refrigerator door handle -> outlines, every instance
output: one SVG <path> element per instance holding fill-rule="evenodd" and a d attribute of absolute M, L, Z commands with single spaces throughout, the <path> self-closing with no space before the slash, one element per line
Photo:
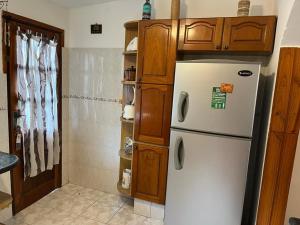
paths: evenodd
<path fill-rule="evenodd" d="M 181 137 L 177 137 L 175 144 L 174 159 L 174 163 L 176 171 L 177 170 L 181 170 L 183 169 L 184 161 L 185 152 L 184 149 L 183 138 Z"/>
<path fill-rule="evenodd" d="M 184 122 L 185 119 L 188 111 L 189 95 L 187 92 L 183 91 L 180 94 L 179 98 L 177 115 L 179 123 L 180 122 Z"/>

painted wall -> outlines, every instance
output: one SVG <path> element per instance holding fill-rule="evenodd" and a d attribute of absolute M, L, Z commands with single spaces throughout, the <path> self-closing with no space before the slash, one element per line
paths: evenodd
<path fill-rule="evenodd" d="M 65 29 L 66 33 L 66 37 L 68 37 L 68 12 L 67 10 L 50 3 L 46 1 L 34 0 L 10 0 L 9 3 L 8 11 L 27 17 Z M 1 151 L 9 152 L 8 133 L 7 108 L 7 88 L 6 75 L 2 71 L 2 49 L 1 51 L 2 45 L 0 45 L 0 147 Z M 11 191 L 10 173 L 0 174 L 0 190 L 8 193 L 12 192 Z M 0 221 L 3 221 L 7 218 L 11 216 L 11 208 L 9 208 L 4 210 L 0 211 Z"/>
<path fill-rule="evenodd" d="M 142 5 L 143 0 L 126 0 L 122 1 L 117 1 L 84 7 L 72 9 L 70 11 L 70 48 L 123 48 L 124 43 L 124 29 L 123 24 L 127 21 L 136 19 L 141 17 L 141 11 L 138 6 Z M 103 34 L 99 35 L 90 35 L 90 25 L 95 23 L 99 23 L 103 24 Z"/>
<path fill-rule="evenodd" d="M 141 18 L 142 10 L 142 6 L 145 1 L 143 0 L 123 0 L 84 7 L 72 9 L 70 11 L 70 47 L 79 48 L 77 47 L 90 48 L 94 47 L 101 48 L 122 48 L 124 43 L 124 31 L 123 24 L 127 21 Z M 181 0 L 181 17 L 190 17 L 190 18 L 226 16 L 236 16 L 237 6 L 237 0 L 228 0 L 224 1 L 216 0 Z M 273 0 L 252 0 L 251 15 L 269 15 L 274 14 L 275 5 Z M 152 0 L 153 10 L 153 18 L 159 19 L 170 18 L 171 0 Z M 103 24 L 103 35 L 90 35 L 90 25 L 97 22 Z"/>
<path fill-rule="evenodd" d="M 184 18 L 215 17 L 224 16 L 236 16 L 238 0 L 229 0 L 225 1 L 211 0 L 212 1 L 206 0 L 181 0 L 181 17 Z M 251 15 L 268 15 L 274 13 L 274 0 L 251 0 Z M 155 9 L 154 14 L 155 18 L 170 18 L 171 10 L 171 0 L 153 0 L 154 4 L 153 4 Z"/>

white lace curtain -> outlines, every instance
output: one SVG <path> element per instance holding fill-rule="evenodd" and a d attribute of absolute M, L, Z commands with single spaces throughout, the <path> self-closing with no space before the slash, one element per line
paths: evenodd
<path fill-rule="evenodd" d="M 22 116 L 18 120 L 18 126 L 22 134 L 22 145 L 24 161 L 24 177 L 34 177 L 46 170 L 52 170 L 54 165 L 59 164 L 60 158 L 60 137 L 58 127 L 58 110 L 57 87 L 58 57 L 57 59 L 57 43 L 51 40 L 45 40 L 41 37 L 26 34 L 18 32 L 17 37 L 17 80 L 18 102 L 18 108 Z"/>

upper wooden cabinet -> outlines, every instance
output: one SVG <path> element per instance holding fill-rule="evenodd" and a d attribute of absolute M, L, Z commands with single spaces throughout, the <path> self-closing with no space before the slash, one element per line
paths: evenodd
<path fill-rule="evenodd" d="M 222 37 L 224 18 L 209 18 L 207 19 L 184 19 L 180 20 L 180 27 L 179 36 L 178 49 L 181 50 L 193 51 L 197 50 L 199 51 L 203 50 L 218 51 L 222 48 Z"/>
<path fill-rule="evenodd" d="M 184 19 L 180 21 L 180 26 L 178 46 L 178 51 L 199 51 L 212 52 L 221 51 L 249 53 L 271 54 L 273 50 L 274 40 L 275 36 L 276 20 L 276 16 L 258 16 L 256 17 L 239 17 L 221 18 L 199 19 Z"/>
<path fill-rule="evenodd" d="M 173 87 L 169 85 L 141 84 L 143 85 L 138 84 L 136 92 L 136 102 L 135 106 L 136 108 L 135 117 L 134 140 L 139 142 L 143 142 L 160 145 L 167 146 L 169 145 L 170 128 L 171 118 L 172 96 Z"/>
<path fill-rule="evenodd" d="M 178 20 L 151 20 L 149 21 L 141 21 L 139 24 L 138 66 L 137 69 L 137 82 L 145 83 L 168 84 L 173 84 L 174 80 L 175 67 L 177 47 Z"/>
<path fill-rule="evenodd" d="M 166 188 L 167 179 L 168 159 L 168 148 L 164 147 L 153 146 L 145 144 L 135 144 L 133 154 L 133 164 L 132 169 L 133 173 L 132 178 L 132 193 L 133 197 L 161 204 L 165 204 Z"/>
<path fill-rule="evenodd" d="M 268 17 L 241 17 L 225 18 L 224 26 L 223 41 L 223 49 L 229 51 L 253 52 L 272 53 L 273 49 L 275 34 L 276 21 L 276 17 L 270 16 Z"/>

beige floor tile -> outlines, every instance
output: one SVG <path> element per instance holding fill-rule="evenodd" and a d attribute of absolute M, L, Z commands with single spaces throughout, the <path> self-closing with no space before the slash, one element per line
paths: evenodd
<path fill-rule="evenodd" d="M 84 188 L 83 189 L 76 193 L 76 195 L 87 199 L 94 200 L 96 201 L 97 199 L 101 199 L 102 197 L 106 195 L 106 193 L 96 190 L 92 189 Z"/>
<path fill-rule="evenodd" d="M 149 218 L 147 218 L 144 223 L 144 225 L 164 225 L 163 221 L 155 219 Z"/>
<path fill-rule="evenodd" d="M 142 216 L 137 215 L 132 213 L 128 213 L 123 211 L 124 212 L 120 211 L 122 212 L 119 212 L 115 215 L 113 217 L 108 223 L 110 225 L 143 225 L 147 218 Z"/>
<path fill-rule="evenodd" d="M 81 216 L 77 218 L 70 224 L 73 225 L 106 225 L 98 221 L 86 218 L 86 217 Z"/>
<path fill-rule="evenodd" d="M 126 203 L 128 199 L 120 196 L 119 195 L 109 194 L 105 194 L 105 195 L 98 199 L 98 202 L 104 206 L 117 207 L 121 207 Z"/>
<path fill-rule="evenodd" d="M 14 217 L 4 222 L 5 225 L 30 225 L 25 223 L 21 221 L 20 221 Z"/>
<path fill-rule="evenodd" d="M 46 215 L 50 213 L 53 209 L 47 208 L 40 208 L 36 207 L 29 210 L 21 212 L 14 217 L 15 221 L 20 222 L 18 223 L 33 224 L 38 221 Z"/>
<path fill-rule="evenodd" d="M 74 216 L 70 216 L 69 213 L 64 212 L 56 209 L 57 210 L 53 210 L 39 219 L 39 220 L 32 224 L 33 225 L 71 225 L 73 221 L 76 217 Z"/>
<path fill-rule="evenodd" d="M 83 187 L 76 185 L 72 184 L 68 184 L 64 186 L 61 188 L 61 192 L 62 191 L 67 194 L 72 195 L 74 195 L 78 193 L 84 189 Z"/>
<path fill-rule="evenodd" d="M 133 213 L 133 201 L 129 199 L 95 190 L 81 187 L 73 184 L 69 184 L 60 189 L 55 191 L 45 197 L 36 203 L 25 209 L 14 217 L 4 223 L 7 225 L 102 225 L 106 224 L 113 225 L 163 225 L 162 221 L 152 219 L 137 215 Z"/>
<path fill-rule="evenodd" d="M 91 219 L 96 220 L 103 223 L 107 223 L 119 209 L 118 207 L 112 207 L 104 206 L 102 205 L 97 202 L 94 204 L 85 211 L 82 215 L 87 218 Z"/>
<path fill-rule="evenodd" d="M 59 205 L 56 209 L 61 211 L 67 213 L 72 216 L 78 216 L 85 212 L 87 209 L 95 203 L 95 201 L 84 198 L 77 196 L 78 197 L 73 197 L 66 202 L 60 206 Z"/>

